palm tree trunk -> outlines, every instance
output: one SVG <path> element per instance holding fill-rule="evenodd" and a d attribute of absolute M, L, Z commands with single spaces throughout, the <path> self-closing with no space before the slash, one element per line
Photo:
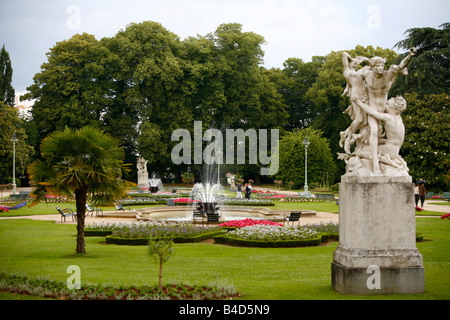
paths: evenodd
<path fill-rule="evenodd" d="M 87 197 L 87 188 L 85 186 L 75 190 L 76 209 L 77 213 L 77 243 L 76 250 L 77 254 L 86 253 L 85 248 L 84 234 L 85 222 L 86 205 Z"/>

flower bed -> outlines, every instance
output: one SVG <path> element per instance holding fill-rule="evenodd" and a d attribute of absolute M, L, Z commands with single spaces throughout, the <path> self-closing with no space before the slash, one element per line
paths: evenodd
<path fill-rule="evenodd" d="M 245 199 L 240 200 L 238 199 L 231 199 L 229 200 L 225 198 L 221 198 L 217 200 L 218 204 L 224 206 L 228 205 L 229 206 L 274 206 L 275 204 L 273 201 L 264 199 L 249 199 L 251 200 Z M 192 204 L 198 202 L 198 200 L 192 200 L 189 198 L 174 198 L 173 201 L 175 205 L 194 205 Z"/>
<path fill-rule="evenodd" d="M 280 194 L 274 194 L 272 195 L 267 195 L 259 197 L 262 199 L 282 199 L 286 197 L 286 195 Z"/>
<path fill-rule="evenodd" d="M 279 201 L 282 202 L 319 202 L 328 201 L 330 200 L 324 199 L 310 198 L 306 198 L 295 196 L 287 196 L 285 197 L 280 199 Z M 333 201 L 335 201 L 334 199 Z"/>
<path fill-rule="evenodd" d="M 229 232 L 225 235 L 220 235 L 213 238 L 216 243 L 247 246 L 256 247 L 291 247 L 312 246 L 319 245 L 322 240 L 322 235 L 318 232 L 311 228 L 305 227 L 293 228 L 295 227 L 285 227 L 277 225 L 272 225 L 258 224 L 237 229 Z"/>
<path fill-rule="evenodd" d="M 262 224 L 263 225 L 277 225 L 282 226 L 282 224 L 266 220 L 256 220 L 248 218 L 247 219 L 239 220 L 234 220 L 226 222 L 219 224 L 219 226 L 224 227 L 230 229 L 240 228 L 249 226 Z"/>
<path fill-rule="evenodd" d="M 132 223 L 132 224 L 123 223 L 125 224 L 112 224 L 87 226 L 85 230 L 85 236 L 105 236 L 106 243 L 111 244 L 138 245 L 147 245 L 150 238 L 171 238 L 175 243 L 196 242 L 213 237 L 224 232 L 223 228 L 217 227 L 205 227 L 186 224 L 178 224 L 174 225 L 162 224 Z"/>
<path fill-rule="evenodd" d="M 450 219 L 450 213 L 448 213 L 443 215 L 442 214 L 441 219 Z"/>
<path fill-rule="evenodd" d="M 0 212 L 9 212 L 11 210 L 15 210 L 20 208 L 28 204 L 27 203 L 26 201 L 21 203 L 20 203 L 13 206 L 0 206 Z"/>
<path fill-rule="evenodd" d="M 74 290 L 66 288 L 68 283 L 39 277 L 31 277 L 24 275 L 10 274 L 1 272 L 0 275 L 0 291 L 5 291 L 14 294 L 30 295 L 44 298 L 48 298 L 64 300 L 213 300 L 230 299 L 241 296 L 232 286 L 225 287 L 216 285 L 210 286 L 201 285 L 169 284 L 164 285 L 161 290 L 156 286 L 137 286 L 133 285 L 129 286 L 115 286 L 108 284 L 97 284 L 83 283 L 80 289 Z"/>

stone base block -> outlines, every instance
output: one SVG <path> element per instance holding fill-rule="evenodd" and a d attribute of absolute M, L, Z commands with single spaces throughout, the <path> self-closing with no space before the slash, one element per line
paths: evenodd
<path fill-rule="evenodd" d="M 334 290 L 344 294 L 363 295 L 386 294 L 415 294 L 424 293 L 425 282 L 424 277 L 424 267 L 391 267 L 371 268 L 372 266 L 365 268 L 348 268 L 334 262 L 331 264 L 332 270 L 332 286 Z"/>

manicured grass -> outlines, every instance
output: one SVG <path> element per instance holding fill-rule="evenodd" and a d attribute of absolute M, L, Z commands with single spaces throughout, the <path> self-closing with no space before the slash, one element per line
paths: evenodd
<path fill-rule="evenodd" d="M 209 243 L 174 244 L 174 254 L 164 266 L 163 283 L 209 284 L 218 283 L 226 285 L 233 284 L 237 291 L 244 294 L 243 299 L 255 300 L 262 299 L 286 300 L 299 299 L 450 299 L 450 281 L 448 275 L 450 271 L 450 244 L 449 221 L 436 218 L 417 218 L 417 231 L 430 240 L 416 244 L 424 259 L 426 290 L 425 294 L 409 295 L 375 296 L 345 296 L 334 291 L 331 287 L 331 265 L 333 253 L 338 243 L 332 242 L 316 247 L 292 248 L 254 248 L 234 247 Z M 47 221 L 18 220 L 0 220 L 0 271 L 15 273 L 24 273 L 31 276 L 44 276 L 65 282 L 69 276 L 66 272 L 68 266 L 77 265 L 81 268 L 81 282 L 132 285 L 156 284 L 158 272 L 156 264 L 147 256 L 147 246 L 123 246 L 102 244 L 104 237 L 86 237 L 87 254 L 79 255 L 75 253 L 76 226 L 66 224 L 57 224 Z"/>

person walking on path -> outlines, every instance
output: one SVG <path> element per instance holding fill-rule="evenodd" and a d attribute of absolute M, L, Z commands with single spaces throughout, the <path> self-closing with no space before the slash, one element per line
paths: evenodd
<path fill-rule="evenodd" d="M 426 191 L 425 184 L 423 183 L 421 184 L 419 184 L 419 195 L 421 203 L 421 207 L 422 209 L 425 201 L 425 194 L 428 194 L 427 189 Z"/>
<path fill-rule="evenodd" d="M 416 208 L 418 206 L 419 198 L 420 197 L 419 194 L 419 186 L 416 182 L 414 190 L 415 192 L 415 204 Z"/>

